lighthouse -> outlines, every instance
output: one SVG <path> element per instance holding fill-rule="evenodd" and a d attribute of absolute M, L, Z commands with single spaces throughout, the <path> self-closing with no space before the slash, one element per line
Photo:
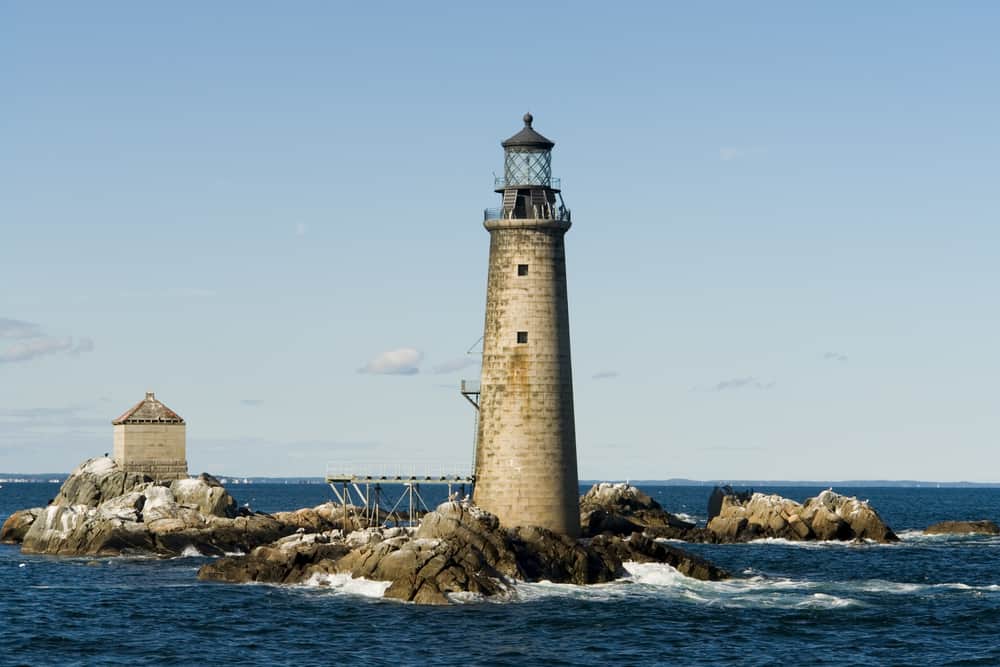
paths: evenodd
<path fill-rule="evenodd" d="M 579 536 L 578 486 L 564 237 L 571 225 L 570 211 L 563 204 L 559 180 L 551 176 L 551 153 L 554 143 L 535 131 L 531 114 L 524 115 L 524 128 L 501 144 L 504 150 L 504 175 L 495 179 L 495 192 L 500 195 L 501 207 L 485 210 L 484 227 L 491 234 L 476 448 L 474 503 L 497 516 L 503 526 L 538 526 L 573 537 Z"/>

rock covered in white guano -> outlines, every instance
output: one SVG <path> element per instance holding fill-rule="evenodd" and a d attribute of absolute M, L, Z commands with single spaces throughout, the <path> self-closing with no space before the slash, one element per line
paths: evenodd
<path fill-rule="evenodd" d="M 801 504 L 778 495 L 755 493 L 745 501 L 735 495 L 725 495 L 719 514 L 711 519 L 706 528 L 720 541 L 743 541 L 768 537 L 795 540 L 846 540 L 865 539 L 880 542 L 895 542 L 898 538 L 868 502 L 845 496 L 827 490 Z"/>
<path fill-rule="evenodd" d="M 176 555 L 193 548 L 201 553 L 214 554 L 248 550 L 256 545 L 272 541 L 295 530 L 267 515 L 246 513 L 237 517 L 236 502 L 213 477 L 206 475 L 195 478 L 156 482 L 141 474 L 124 472 L 112 459 L 104 457 L 86 461 L 75 469 L 48 507 L 14 514 L 7 522 L 12 524 L 3 534 L 10 541 L 21 542 L 23 552 L 68 555 L 113 555 L 136 552 Z"/>
<path fill-rule="evenodd" d="M 868 502 L 838 494 L 829 489 L 804 502 L 802 516 L 819 540 L 839 540 L 866 539 L 878 542 L 893 542 L 899 540 Z"/>
<path fill-rule="evenodd" d="M 142 473 L 128 472 L 122 469 L 110 457 L 98 457 L 86 460 L 72 471 L 51 504 L 67 506 L 82 505 L 94 508 L 108 499 L 120 496 L 140 485 L 153 481 L 153 478 Z"/>
<path fill-rule="evenodd" d="M 627 483 L 616 483 L 602 482 L 596 484 L 580 498 L 581 528 L 583 536 L 591 536 L 603 533 L 623 535 L 650 530 L 657 534 L 664 530 L 685 531 L 694 528 L 694 524 L 682 520 L 666 511 L 660 504 L 638 488 Z"/>
<path fill-rule="evenodd" d="M 222 517 L 236 517 L 237 510 L 235 501 L 227 492 L 221 483 L 213 476 L 203 473 L 196 478 L 185 478 L 174 480 L 170 485 L 170 490 L 178 504 L 193 508 L 202 515 Z"/>

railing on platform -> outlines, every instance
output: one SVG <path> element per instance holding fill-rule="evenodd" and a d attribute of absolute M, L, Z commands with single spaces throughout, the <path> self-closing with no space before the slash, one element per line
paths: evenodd
<path fill-rule="evenodd" d="M 415 526 L 420 516 L 430 510 L 420 492 L 421 484 L 438 484 L 447 485 L 447 499 L 454 501 L 467 501 L 475 478 L 466 470 L 451 464 L 405 464 L 395 463 L 363 464 L 334 462 L 327 465 L 326 479 L 343 510 L 343 526 L 355 525 L 359 527 L 368 527 L 378 525 Z M 392 499 L 386 496 L 399 487 L 403 489 L 394 503 L 383 505 L 384 501 Z"/>
<path fill-rule="evenodd" d="M 522 187 L 526 188 L 535 187 L 547 187 L 556 190 L 561 190 L 561 179 L 556 177 L 540 178 L 535 182 L 526 183 L 516 182 L 508 182 L 502 175 L 495 178 L 494 189 L 504 189 L 508 187 Z"/>
<path fill-rule="evenodd" d="M 503 208 L 486 208 L 484 211 L 484 223 L 493 220 L 514 219 L 510 212 L 505 216 Z M 538 219 L 551 219 L 569 222 L 571 221 L 571 213 L 569 209 L 564 207 L 558 207 L 554 212 L 553 217 L 544 217 Z"/>
<path fill-rule="evenodd" d="M 468 468 L 454 463 L 376 463 L 330 462 L 326 469 L 326 482 L 345 482 L 420 483 L 438 483 L 445 484 L 464 483 L 471 484 L 475 479 Z"/>

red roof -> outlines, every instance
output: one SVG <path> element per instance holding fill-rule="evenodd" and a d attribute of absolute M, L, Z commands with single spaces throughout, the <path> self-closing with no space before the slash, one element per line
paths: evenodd
<path fill-rule="evenodd" d="M 114 425 L 130 423 L 153 423 L 185 424 L 184 419 L 157 399 L 153 392 L 147 392 L 145 398 L 113 421 Z"/>

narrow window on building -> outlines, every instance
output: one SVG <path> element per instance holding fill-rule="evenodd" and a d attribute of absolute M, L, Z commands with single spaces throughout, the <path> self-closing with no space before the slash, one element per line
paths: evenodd
<path fill-rule="evenodd" d="M 526 344 L 528 341 L 528 332 L 524 331 L 517 331 L 517 344 Z"/>
<path fill-rule="evenodd" d="M 519 264 L 517 267 L 517 276 L 524 276 L 528 275 L 528 264 Z"/>

